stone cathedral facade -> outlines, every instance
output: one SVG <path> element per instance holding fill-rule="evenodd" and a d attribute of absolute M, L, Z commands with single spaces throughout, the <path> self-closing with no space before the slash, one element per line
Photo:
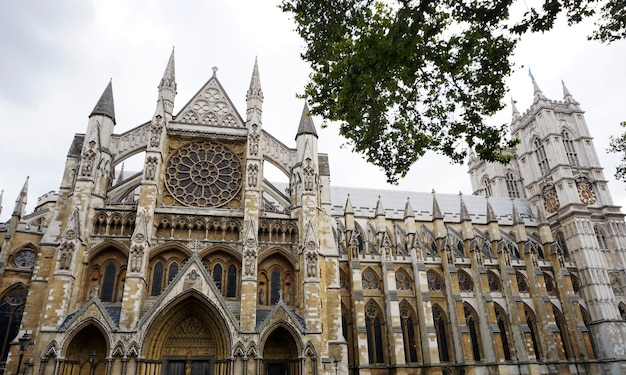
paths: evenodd
<path fill-rule="evenodd" d="M 613 203 L 581 108 L 564 86 L 564 101 L 548 100 L 535 84 L 535 101 L 524 115 L 514 109 L 511 133 L 522 140 L 515 162 L 504 166 L 469 160 L 474 195 L 382 191 L 331 186 L 331 163 L 339 163 L 318 152 L 318 134 L 305 106 L 301 119 L 293 119 L 294 144 L 287 145 L 262 128 L 263 94 L 256 62 L 246 97 L 246 114 L 240 115 L 214 73 L 186 105 L 174 112 L 176 85 L 173 53 L 159 85 L 156 109 L 147 122 L 125 131 L 116 124 L 112 87 L 109 83 L 90 115 L 85 133 L 73 135 L 59 189 L 40 198 L 33 213 L 25 214 L 28 183 L 17 198 L 11 219 L 0 226 L 0 343 L 4 374 L 46 375 L 139 375 L 524 374 L 626 374 L 626 300 L 624 275 L 626 239 L 623 214 Z M 119 171 L 124 159 L 142 154 L 144 168 L 136 173 Z M 272 183 L 263 176 L 268 163 L 284 173 L 288 183 Z"/>

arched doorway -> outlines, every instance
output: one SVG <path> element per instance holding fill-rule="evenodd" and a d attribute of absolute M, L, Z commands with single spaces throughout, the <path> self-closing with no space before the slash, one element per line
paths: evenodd
<path fill-rule="evenodd" d="M 92 324 L 90 324 L 77 332 L 72 339 L 67 347 L 65 359 L 61 361 L 59 375 L 107 375 L 107 359 L 109 352 L 107 341 L 102 331 Z"/>
<path fill-rule="evenodd" d="M 263 353 L 263 375 L 296 375 L 300 374 L 300 366 L 298 358 L 298 348 L 293 336 L 288 330 L 283 327 L 279 327 L 270 334 L 265 343 Z"/>
<path fill-rule="evenodd" d="M 228 358 L 230 351 L 228 328 L 219 316 L 214 307 L 194 293 L 184 296 L 172 303 L 152 322 L 144 349 L 146 359 L 142 364 L 143 368 L 139 373 L 159 373 L 163 375 L 209 375 L 230 373 L 232 364 Z"/>

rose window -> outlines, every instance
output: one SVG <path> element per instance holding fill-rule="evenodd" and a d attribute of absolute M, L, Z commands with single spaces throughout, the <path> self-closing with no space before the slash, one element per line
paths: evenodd
<path fill-rule="evenodd" d="M 166 185 L 169 192 L 177 201 L 186 206 L 205 207 L 219 207 L 234 199 L 242 186 L 242 167 L 240 159 L 228 146 L 214 142 L 202 141 L 187 144 L 175 150 L 169 158 L 166 171 Z"/>

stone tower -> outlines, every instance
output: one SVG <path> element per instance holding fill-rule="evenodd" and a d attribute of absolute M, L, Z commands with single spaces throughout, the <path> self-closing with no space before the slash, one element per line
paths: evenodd
<path fill-rule="evenodd" d="M 592 139 L 583 110 L 562 81 L 563 99 L 558 101 L 548 99 L 540 89 L 534 77 L 531 77 L 534 90 L 532 106 L 521 115 L 514 104 L 511 126 L 511 135 L 522 140 L 516 151 L 516 159 L 507 166 L 481 162 L 475 159 L 470 161 L 470 172 L 474 194 L 515 198 L 526 197 L 534 209 L 546 219 L 555 240 L 566 259 L 574 261 L 580 269 L 580 287 L 588 306 L 589 314 L 586 318 L 595 338 L 595 343 L 598 356 L 606 358 L 626 358 L 626 346 L 622 339 L 626 333 L 626 325 L 622 320 L 626 311 L 624 288 L 626 266 L 624 216 L 613 202 Z M 604 367 L 608 373 L 626 373 L 626 368 L 615 363 Z"/>

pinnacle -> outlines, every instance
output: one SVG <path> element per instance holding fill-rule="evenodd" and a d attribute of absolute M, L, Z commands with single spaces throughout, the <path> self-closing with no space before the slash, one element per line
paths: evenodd
<path fill-rule="evenodd" d="M 313 121 L 311 115 L 310 115 L 308 106 L 305 102 L 296 137 L 305 134 L 309 134 L 313 135 L 317 138 L 317 135 Z"/>
<path fill-rule="evenodd" d="M 111 118 L 115 125 L 115 118 L 114 103 L 112 89 L 112 79 L 108 84 L 89 117 L 96 115 L 102 115 Z"/>

